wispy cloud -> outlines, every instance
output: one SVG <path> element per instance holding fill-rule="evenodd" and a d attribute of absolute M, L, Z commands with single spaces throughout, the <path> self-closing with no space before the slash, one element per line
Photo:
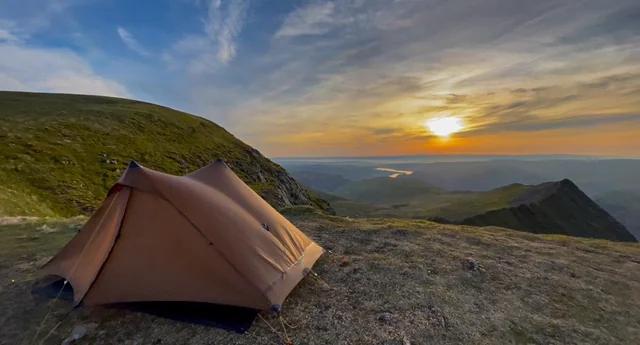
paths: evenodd
<path fill-rule="evenodd" d="M 632 1 L 621 1 L 607 10 L 590 0 L 580 4 L 562 0 L 528 3 L 516 9 L 495 1 L 449 1 L 445 2 L 379 1 L 312 2 L 289 13 L 274 34 L 275 40 L 262 65 L 251 66 L 256 76 L 241 97 L 215 98 L 215 103 L 207 103 L 206 95 L 216 89 L 206 87 L 198 98 L 204 101 L 203 110 L 226 106 L 226 116 L 217 115 L 232 130 L 267 152 L 275 155 L 321 153 L 338 154 L 345 152 L 367 154 L 414 152 L 430 147 L 432 140 L 422 124 L 430 117 L 454 114 L 463 118 L 468 127 L 462 137 L 511 133 L 529 134 L 557 130 L 588 132 L 599 126 L 622 126 L 626 123 L 637 123 L 640 104 L 636 97 L 640 80 L 639 45 L 638 36 L 623 34 L 637 29 L 633 21 L 612 20 L 622 13 L 638 13 Z M 567 21 L 567 15 L 578 12 L 582 15 L 575 20 Z M 281 38 L 305 36 L 298 41 Z"/>
<path fill-rule="evenodd" d="M 210 0 L 196 3 L 200 6 L 206 5 L 206 16 L 203 20 L 203 32 L 185 35 L 163 52 L 162 59 L 170 69 L 185 71 L 188 78 L 198 79 L 216 72 L 230 63 L 236 57 L 238 48 L 236 41 L 244 26 L 249 3 L 244 0 Z M 198 83 L 199 87 L 204 86 Z"/>
<path fill-rule="evenodd" d="M 436 141 L 423 126 L 426 119 L 452 114 L 462 118 L 467 126 L 463 132 L 451 137 L 449 143 L 482 139 L 482 150 L 499 145 L 509 151 L 516 140 L 523 151 L 539 138 L 547 145 L 568 143 L 562 135 L 574 135 L 572 150 L 585 147 L 583 136 L 593 142 L 592 149 L 609 137 L 608 149 L 640 150 L 636 114 L 640 114 L 640 7 L 637 0 L 619 0 L 603 5 L 601 0 L 556 0 L 520 1 L 516 7 L 510 0 L 365 0 L 301 0 L 296 2 L 237 0 L 187 0 L 172 4 L 147 4 L 149 10 L 180 10 L 185 19 L 172 27 L 171 33 L 152 37 L 161 59 L 131 59 L 126 56 L 111 60 L 113 44 L 100 45 L 104 36 L 96 30 L 83 30 L 91 4 L 71 8 L 78 0 L 58 0 L 44 6 L 40 0 L 21 0 L 20 6 L 0 1 L 0 19 L 10 20 L 18 26 L 0 22 L 0 44 L 3 54 L 13 54 L 13 63 L 0 55 L 0 87 L 26 89 L 125 94 L 124 82 L 136 93 L 208 117 L 266 153 L 278 155 L 416 153 L 447 149 L 451 146 L 434 147 Z M 122 27 L 114 28 L 112 22 L 95 27 L 107 27 L 112 38 L 143 57 L 154 52 L 131 23 L 119 22 Z M 144 23 L 157 26 L 175 24 L 173 16 L 154 16 Z M 49 49 L 74 32 L 83 33 L 83 40 L 63 42 L 67 50 Z M 101 65 L 100 71 L 113 77 L 103 77 L 90 64 Z M 457 145 L 458 153 L 470 148 Z M 621 132 L 626 142 L 613 136 Z M 169 86 L 158 81 L 172 79 Z M 32 36 L 39 46 L 30 46 Z M 55 61 L 67 61 L 62 65 L 52 65 Z"/>
<path fill-rule="evenodd" d="M 19 35 L 16 31 L 17 29 L 15 23 L 12 21 L 4 20 L 0 19 L 0 43 L 15 43 L 21 41 Z"/>
<path fill-rule="evenodd" d="M 225 64 L 232 60 L 236 55 L 237 50 L 236 45 L 236 39 L 242 30 L 245 21 L 248 4 L 245 0 L 230 0 L 226 1 L 220 0 L 212 0 L 209 5 L 207 18 L 205 22 L 205 31 L 210 39 L 217 44 L 217 59 L 221 62 Z"/>
<path fill-rule="evenodd" d="M 56 48 L 43 43 L 42 39 L 37 46 L 30 41 L 35 37 L 45 35 L 50 31 L 59 30 L 65 33 L 76 24 L 69 11 L 70 6 L 78 0 L 59 0 L 46 2 L 26 0 L 17 5 L 0 1 L 0 89 L 9 90 L 72 93 L 130 97 L 131 93 L 122 83 L 99 74 L 92 66 L 87 58 L 69 48 Z M 61 34 L 56 39 L 65 35 Z"/>
<path fill-rule="evenodd" d="M 279 30 L 276 32 L 275 37 L 289 37 L 307 35 L 317 35 L 326 33 L 332 29 L 331 24 L 336 21 L 335 10 L 335 4 L 331 1 L 327 2 L 313 2 L 297 9 L 288 14 Z"/>
<path fill-rule="evenodd" d="M 120 38 L 125 45 L 130 49 L 138 54 L 142 56 L 149 56 L 152 54 L 142 46 L 135 38 L 131 33 L 122 27 L 117 27 L 117 32 Z"/>
<path fill-rule="evenodd" d="M 30 47 L 20 44 L 0 44 L 0 89 L 12 90 L 92 94 L 126 97 L 130 95 L 126 88 L 120 83 L 98 75 L 83 58 L 70 51 L 62 49 L 47 49 Z"/>
<path fill-rule="evenodd" d="M 15 42 L 19 41 L 18 37 L 12 33 L 8 30 L 0 28 L 0 42 Z"/>
<path fill-rule="evenodd" d="M 30 0 L 23 0 L 18 3 L 7 1 L 0 1 L 0 22 L 9 20 L 16 24 L 13 28 L 20 28 L 20 33 L 19 38 L 23 38 L 30 35 L 47 30 L 53 25 L 58 28 L 71 26 L 75 24 L 75 20 L 68 14 L 68 9 L 75 4 L 82 2 L 81 0 L 54 0 L 50 1 Z"/>

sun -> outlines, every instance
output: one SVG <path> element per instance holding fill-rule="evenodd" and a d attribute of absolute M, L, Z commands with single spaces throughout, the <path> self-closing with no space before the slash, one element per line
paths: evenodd
<path fill-rule="evenodd" d="M 454 133 L 459 132 L 463 127 L 462 121 L 459 117 L 451 116 L 441 117 L 430 119 L 425 122 L 425 126 L 434 134 L 440 137 L 447 137 Z"/>

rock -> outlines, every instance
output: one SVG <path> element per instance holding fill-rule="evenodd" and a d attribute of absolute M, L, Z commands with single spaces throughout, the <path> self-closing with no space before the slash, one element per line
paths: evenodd
<path fill-rule="evenodd" d="M 339 265 L 340 267 L 344 267 L 349 266 L 351 262 L 350 261 L 348 258 L 344 257 L 340 259 Z"/>
<path fill-rule="evenodd" d="M 403 345 L 411 345 L 411 343 L 408 336 L 403 332 L 403 337 L 402 342 L 403 340 Z"/>
<path fill-rule="evenodd" d="M 463 259 L 462 264 L 463 265 L 463 269 L 470 271 L 480 271 L 483 269 L 482 268 L 478 261 L 470 257 L 468 257 Z"/>
<path fill-rule="evenodd" d="M 392 314 L 388 312 L 384 312 L 380 314 L 379 314 L 377 318 L 379 322 L 388 323 L 392 322 L 394 318 L 393 314 Z"/>
<path fill-rule="evenodd" d="M 435 328 L 447 328 L 447 320 L 442 310 L 436 306 L 432 305 L 427 306 L 426 314 L 428 318 L 430 325 Z"/>
<path fill-rule="evenodd" d="M 62 345 L 66 345 L 71 344 L 85 336 L 88 332 L 85 326 L 81 325 L 76 325 L 72 330 L 70 336 L 65 339 L 62 343 Z"/>
<path fill-rule="evenodd" d="M 39 267 L 38 268 L 43 266 L 51 260 L 52 256 L 44 256 L 35 261 L 35 267 Z"/>
<path fill-rule="evenodd" d="M 37 229 L 41 231 L 44 233 L 50 233 L 58 231 L 59 230 L 54 227 L 51 227 L 46 224 L 44 224 Z"/>
<path fill-rule="evenodd" d="M 87 335 L 90 331 L 94 330 L 97 326 L 97 324 L 93 323 L 89 323 L 91 324 L 79 325 L 74 326 L 69 337 L 66 338 L 62 343 L 62 345 L 68 345 L 73 344 L 78 340 L 82 338 Z"/>

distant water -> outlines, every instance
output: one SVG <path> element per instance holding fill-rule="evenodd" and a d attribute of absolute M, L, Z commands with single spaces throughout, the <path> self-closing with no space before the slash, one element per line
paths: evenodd
<path fill-rule="evenodd" d="M 409 175 L 413 174 L 413 171 L 405 170 L 399 170 L 395 169 L 378 167 L 379 168 L 375 168 L 375 170 L 387 172 L 388 172 L 392 173 L 387 177 L 393 178 L 397 178 L 398 176 L 405 175 Z"/>

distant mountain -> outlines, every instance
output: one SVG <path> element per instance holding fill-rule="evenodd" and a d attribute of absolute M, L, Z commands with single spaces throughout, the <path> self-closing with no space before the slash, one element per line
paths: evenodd
<path fill-rule="evenodd" d="M 118 178 L 130 160 L 136 160 L 147 167 L 173 174 L 184 174 L 199 168 L 218 158 L 223 158 L 237 174 L 272 205 L 279 208 L 295 205 L 311 205 L 321 208 L 329 207 L 324 201 L 315 197 L 288 175 L 284 169 L 263 156 L 260 152 L 239 140 L 223 128 L 208 120 L 169 108 L 138 101 L 107 97 L 75 95 L 13 92 L 0 92 L 0 216 L 23 215 L 46 216 L 67 216 L 91 212 L 105 196 L 108 189 Z"/>
<path fill-rule="evenodd" d="M 496 160 L 468 162 L 440 162 L 425 164 L 399 164 L 391 166 L 395 169 L 414 170 L 413 176 L 422 180 L 427 184 L 447 190 L 485 191 L 513 183 L 519 183 L 531 185 L 568 178 L 576 183 L 586 193 L 592 197 L 613 190 L 625 190 L 631 188 L 639 189 L 640 181 L 640 159 L 559 159 L 539 160 L 496 159 Z"/>
<path fill-rule="evenodd" d="M 601 194 L 594 200 L 601 206 L 622 223 L 623 223 L 636 238 L 640 240 L 640 190 L 618 190 Z"/>
<path fill-rule="evenodd" d="M 512 200 L 511 206 L 490 211 L 466 218 L 459 223 L 463 224 L 479 226 L 493 225 L 536 233 L 553 233 L 584 237 L 588 237 L 622 241 L 636 241 L 635 237 L 620 223 L 585 194 L 570 180 L 566 179 L 558 182 L 550 182 L 524 188 L 521 194 Z"/>
<path fill-rule="evenodd" d="M 375 169 L 380 167 L 413 171 L 412 177 L 422 180 L 428 185 L 451 191 L 486 191 L 514 183 L 519 183 L 531 185 L 568 178 L 575 182 L 586 193 L 592 197 L 611 191 L 635 189 L 640 192 L 640 159 L 615 159 L 562 156 L 558 157 L 510 157 L 506 158 L 492 157 L 474 157 L 442 156 L 438 158 L 426 159 L 404 159 L 389 157 L 355 159 L 329 160 L 325 162 L 293 160 L 280 160 L 284 167 L 290 172 L 309 171 L 339 175 L 353 181 L 366 179 L 385 175 Z"/>
<path fill-rule="evenodd" d="M 295 179 L 302 184 L 312 189 L 322 191 L 333 191 L 353 181 L 345 178 L 340 175 L 327 173 L 309 171 L 305 170 L 306 171 L 294 171 L 290 172 Z"/>
<path fill-rule="evenodd" d="M 430 219 L 442 223 L 477 225 L 493 225 L 536 233 L 553 233 L 625 241 L 636 240 L 625 227 L 579 189 L 574 183 L 567 179 L 535 185 L 528 185 L 516 183 L 483 192 L 446 191 L 426 184 L 419 178 L 412 176 L 401 176 L 396 178 L 380 177 L 351 182 L 329 192 L 324 190 L 324 200 L 328 200 L 339 215 L 358 217 L 390 217 Z"/>

